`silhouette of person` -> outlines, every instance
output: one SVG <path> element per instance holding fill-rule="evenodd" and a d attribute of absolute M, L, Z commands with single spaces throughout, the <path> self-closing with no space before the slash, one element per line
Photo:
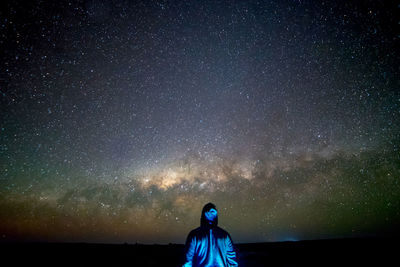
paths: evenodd
<path fill-rule="evenodd" d="M 208 203 L 203 208 L 201 216 L 201 225 L 190 232 L 187 238 L 185 248 L 186 256 L 186 260 L 183 267 L 217 267 L 238 266 L 232 240 L 228 232 L 217 226 L 218 224 L 218 212 L 216 207 L 213 203 Z"/>

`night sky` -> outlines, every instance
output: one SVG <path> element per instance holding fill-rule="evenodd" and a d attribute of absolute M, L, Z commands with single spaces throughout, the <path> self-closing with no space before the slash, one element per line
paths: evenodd
<path fill-rule="evenodd" d="M 6 1 L 0 9 L 0 242 L 27 241 L 142 243 L 184 243 L 189 230 L 199 226 L 201 209 L 208 202 L 216 203 L 219 212 L 219 225 L 230 233 L 234 243 L 393 235 L 400 224 L 400 136 L 399 30 L 398 4 L 393 1 L 310 1 L 306 0 L 246 1 L 172 1 L 83 0 L 79 1 Z"/>

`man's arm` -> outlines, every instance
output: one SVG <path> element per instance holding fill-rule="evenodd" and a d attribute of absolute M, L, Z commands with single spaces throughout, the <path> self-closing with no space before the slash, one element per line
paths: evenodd
<path fill-rule="evenodd" d="M 189 234 L 186 241 L 185 248 L 186 255 L 185 258 L 185 262 L 182 267 L 192 267 L 193 259 L 195 252 L 196 241 L 194 237 L 190 234 Z"/>
<path fill-rule="evenodd" d="M 237 260 L 236 257 L 236 251 L 235 253 L 233 243 L 230 236 L 228 235 L 226 239 L 226 245 L 227 257 L 227 261 L 230 267 L 231 266 L 238 266 Z"/>

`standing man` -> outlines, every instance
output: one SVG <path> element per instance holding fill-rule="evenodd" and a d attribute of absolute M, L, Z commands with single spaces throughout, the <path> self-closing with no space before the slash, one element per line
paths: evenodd
<path fill-rule="evenodd" d="M 218 212 L 215 205 L 211 203 L 207 203 L 203 208 L 201 216 L 201 226 L 191 231 L 187 237 L 185 249 L 186 249 L 186 260 L 183 267 L 223 267 L 238 266 L 232 240 L 228 232 L 217 226 L 218 224 Z"/>

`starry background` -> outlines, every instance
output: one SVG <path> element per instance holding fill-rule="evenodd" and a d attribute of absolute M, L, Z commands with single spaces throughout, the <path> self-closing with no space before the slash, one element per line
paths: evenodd
<path fill-rule="evenodd" d="M 74 1 L 6 1 L 0 9 L 0 68 L 0 241 L 18 241 L 183 243 L 189 231 L 199 225 L 202 205 L 212 200 L 218 207 L 220 226 L 229 231 L 235 242 L 255 242 L 393 235 L 400 222 L 400 122 L 399 63 L 398 4 L 388 1 L 170 1 Z"/>

